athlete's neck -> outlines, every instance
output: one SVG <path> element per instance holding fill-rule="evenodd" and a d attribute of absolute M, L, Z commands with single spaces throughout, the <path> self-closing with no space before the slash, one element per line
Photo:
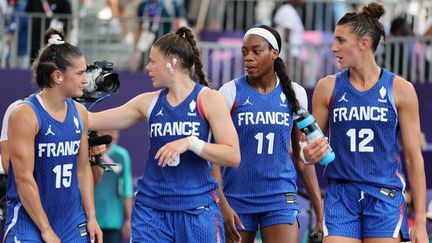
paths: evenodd
<path fill-rule="evenodd" d="M 55 113 L 64 111 L 67 107 L 66 102 L 65 104 L 66 99 L 65 97 L 58 94 L 58 92 L 52 92 L 55 90 L 45 89 L 39 93 L 40 98 L 42 99 L 44 108 L 48 111 L 55 112 Z"/>
<path fill-rule="evenodd" d="M 364 91 L 369 89 L 372 87 L 379 81 L 381 72 L 381 68 L 375 64 L 376 65 L 373 65 L 361 68 L 355 68 L 357 67 L 350 68 L 349 73 L 349 79 L 353 86 L 357 89 L 361 91 Z"/>
<path fill-rule="evenodd" d="M 274 72 L 267 74 L 259 78 L 255 78 L 247 76 L 246 79 L 249 85 L 260 93 L 265 94 L 270 92 L 275 88 L 277 83 L 277 79 L 276 75 Z"/>
<path fill-rule="evenodd" d="M 188 77 L 185 79 L 181 80 L 172 82 L 172 83 L 168 88 L 169 90 L 166 96 L 166 97 L 171 106 L 176 106 L 186 99 L 193 90 L 195 86 L 195 82 L 191 79 Z"/>

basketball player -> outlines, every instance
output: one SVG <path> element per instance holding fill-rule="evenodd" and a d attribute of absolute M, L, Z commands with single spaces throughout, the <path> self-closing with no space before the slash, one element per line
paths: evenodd
<path fill-rule="evenodd" d="M 325 210 L 324 242 L 341 243 L 355 243 L 359 242 L 376 243 L 398 242 L 410 240 L 411 235 L 411 242 L 427 242 L 425 207 L 426 203 L 425 176 L 421 151 L 418 100 L 412 84 L 377 65 L 373 57 L 381 37 L 385 35 L 383 27 L 379 20 L 384 13 L 384 7 L 377 3 L 370 3 L 359 12 L 346 13 L 339 21 L 335 29 L 332 50 L 335 54 L 342 71 L 334 75 L 328 76 L 319 81 L 313 94 L 313 113 L 319 125 L 329 132 L 331 146 L 337 155 L 335 161 L 326 166 L 325 175 L 329 180 L 324 206 Z M 415 216 L 414 225 L 409 235 L 407 223 L 406 205 L 403 195 L 406 185 L 401 164 L 398 137 L 400 131 L 409 181 L 413 192 Z M 318 148 L 311 144 L 304 148 L 305 157 L 310 159 Z"/>
<path fill-rule="evenodd" d="M 131 242 L 224 242 L 223 222 L 217 203 L 217 183 L 210 175 L 212 164 L 208 161 L 216 161 L 219 165 L 237 167 L 240 161 L 238 138 L 227 108 L 221 95 L 216 90 L 211 90 L 203 72 L 199 53 L 192 31 L 184 26 L 175 32 L 171 32 L 163 36 L 155 42 L 150 51 L 150 61 L 146 68 L 152 80 L 154 87 L 160 90 L 139 95 L 120 107 L 97 113 L 89 113 L 90 129 L 100 130 L 123 129 L 145 119 L 149 122 L 150 147 L 143 177 L 139 178 L 137 192 L 132 212 L 131 233 Z M 193 65 L 199 84 L 191 79 Z M 207 143 L 211 131 L 217 143 Z"/>
<path fill-rule="evenodd" d="M 43 89 L 40 93 L 31 97 L 12 112 L 9 121 L 8 138 L 11 162 L 9 170 L 8 185 L 5 242 L 102 242 L 102 234 L 96 221 L 93 197 L 93 181 L 90 166 L 88 162 L 87 123 L 87 111 L 83 106 L 75 102 L 70 98 L 82 96 L 82 90 L 86 82 L 85 77 L 86 63 L 84 57 L 77 47 L 64 42 L 62 33 L 50 28 L 46 33 L 45 37 L 48 41 L 48 45 L 42 49 L 38 58 L 34 63 L 33 69 L 38 86 Z"/>
<path fill-rule="evenodd" d="M 299 148 L 298 144 L 300 132 L 293 122 L 293 114 L 301 108 L 307 109 L 307 97 L 304 88 L 296 83 L 290 81 L 283 60 L 278 56 L 281 49 L 281 38 L 277 31 L 265 25 L 249 29 L 244 36 L 242 50 L 246 75 L 227 83 L 220 89 L 231 111 L 233 121 L 239 135 L 241 158 L 240 167 L 235 169 L 227 168 L 222 168 L 222 175 L 221 210 L 224 218 L 227 242 L 243 242 L 250 243 L 254 242 L 256 231 L 260 228 L 263 242 L 298 242 L 299 232 L 298 216 L 300 209 L 298 204 L 296 179 L 297 175 L 296 169 L 300 174 L 311 199 L 317 219 L 315 231 L 322 231 L 322 205 L 319 187 L 314 167 L 305 165 L 299 158 Z M 221 179 L 220 168 L 214 168 L 214 177 Z M 291 158 L 289 153 L 290 145 L 292 145 L 295 159 Z"/>

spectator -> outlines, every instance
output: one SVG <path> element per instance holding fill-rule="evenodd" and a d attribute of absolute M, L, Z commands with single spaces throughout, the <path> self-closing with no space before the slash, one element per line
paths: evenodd
<path fill-rule="evenodd" d="M 130 63 L 132 70 L 140 70 L 148 63 L 145 59 L 147 53 L 150 47 L 156 39 L 174 29 L 179 27 L 180 17 L 185 17 L 184 4 L 178 0 L 167 0 L 163 1 L 155 0 L 144 0 L 138 5 L 137 15 L 140 19 L 137 26 L 135 34 L 135 47 L 137 50 L 131 60 Z"/>
<path fill-rule="evenodd" d="M 65 33 L 66 36 L 68 32 L 68 19 L 64 18 L 55 18 L 54 14 L 72 14 L 71 3 L 67 0 L 34 0 L 28 2 L 25 12 L 32 14 L 38 14 L 43 13 L 46 15 L 43 17 L 37 15 L 30 17 L 30 22 L 32 25 L 32 29 L 30 53 L 30 59 L 32 63 L 37 56 L 39 48 L 42 46 L 43 42 L 41 42 L 42 35 L 48 27 L 53 27 L 53 28 Z M 45 26 L 42 26 L 42 23 L 44 23 L 43 19 L 45 19 Z"/>
<path fill-rule="evenodd" d="M 280 51 L 280 56 L 288 66 L 288 70 L 303 70 L 303 65 L 300 59 L 300 48 L 303 43 L 303 35 L 304 29 L 303 24 L 298 13 L 295 8 L 300 6 L 303 4 L 303 0 L 289 0 L 277 10 L 274 17 L 274 22 L 276 29 L 280 34 L 282 39 L 283 45 L 285 48 Z M 296 77 L 292 77 L 292 79 L 300 81 L 304 80 L 303 79 L 303 71 L 295 73 L 301 74 Z"/>
<path fill-rule="evenodd" d="M 405 41 L 398 40 L 398 41 L 388 43 L 390 46 L 390 62 L 389 61 L 390 66 L 388 68 L 393 72 L 399 75 L 408 80 L 412 80 L 411 67 L 411 58 L 413 51 L 413 43 Z M 410 26 L 407 21 L 405 17 L 397 17 L 391 22 L 390 33 L 390 37 L 407 37 L 414 36 Z M 404 72 L 404 65 L 406 69 L 406 72 Z"/>
<path fill-rule="evenodd" d="M 112 164 L 112 171 L 110 172 L 104 173 L 100 182 L 95 188 L 95 200 L 96 216 L 104 236 L 104 242 L 109 243 L 118 243 L 122 241 L 122 234 L 124 240 L 129 240 L 130 234 L 130 220 L 133 196 L 133 191 L 130 156 L 127 150 L 117 144 L 119 135 L 119 130 L 113 130 L 111 131 L 100 132 L 100 135 L 110 135 L 113 140 L 109 147 L 109 151 L 102 156 L 105 163 Z"/>

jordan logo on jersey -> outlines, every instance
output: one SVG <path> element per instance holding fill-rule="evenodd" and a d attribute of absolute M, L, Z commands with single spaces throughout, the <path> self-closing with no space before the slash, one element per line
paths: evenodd
<path fill-rule="evenodd" d="M 159 109 L 161 110 L 154 116 L 163 116 L 163 108 Z"/>
<path fill-rule="evenodd" d="M 195 111 L 196 107 L 196 103 L 195 100 L 192 100 L 189 105 L 190 112 L 187 113 L 188 116 L 196 116 L 196 112 Z"/>
<path fill-rule="evenodd" d="M 245 105 L 252 105 L 252 103 L 250 101 L 249 95 L 248 97 L 244 103 L 242 104 Z"/>
<path fill-rule="evenodd" d="M 387 93 L 387 91 L 385 87 L 384 89 L 383 85 L 379 91 L 380 97 L 379 99 L 378 97 L 378 102 L 385 103 L 388 101 L 385 98 L 385 97 Z"/>
<path fill-rule="evenodd" d="M 73 119 L 74 124 L 76 128 L 75 133 L 81 133 L 81 130 L 79 128 L 79 122 L 78 118 L 74 116 Z"/>
<path fill-rule="evenodd" d="M 45 132 L 45 136 L 49 135 L 50 134 L 55 136 L 55 133 L 52 131 L 51 126 L 50 124 L 49 126 L 46 133 Z"/>
<path fill-rule="evenodd" d="M 286 95 L 282 92 L 281 91 L 280 97 L 281 101 L 280 106 L 283 107 L 287 107 L 286 99 Z"/>
<path fill-rule="evenodd" d="M 346 92 L 344 92 L 344 93 L 340 99 L 339 98 L 338 103 L 343 101 L 348 102 L 347 98 L 346 97 Z"/>

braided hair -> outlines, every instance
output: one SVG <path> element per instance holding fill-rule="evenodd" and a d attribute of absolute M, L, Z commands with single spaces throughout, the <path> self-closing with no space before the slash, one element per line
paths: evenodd
<path fill-rule="evenodd" d="M 283 60 L 278 56 L 275 60 L 274 63 L 274 70 L 279 78 L 280 82 L 281 82 L 283 91 L 287 98 L 290 104 L 292 110 L 295 114 L 300 108 L 300 106 L 296 96 L 296 94 L 292 86 L 292 83 L 288 75 L 288 71 L 285 65 Z M 266 25 L 260 25 L 259 28 L 263 28 L 267 30 L 272 33 L 275 37 L 277 41 L 279 50 L 281 50 L 281 38 L 278 32 L 274 29 L 273 28 Z M 269 49 L 273 49 L 269 42 Z"/>

